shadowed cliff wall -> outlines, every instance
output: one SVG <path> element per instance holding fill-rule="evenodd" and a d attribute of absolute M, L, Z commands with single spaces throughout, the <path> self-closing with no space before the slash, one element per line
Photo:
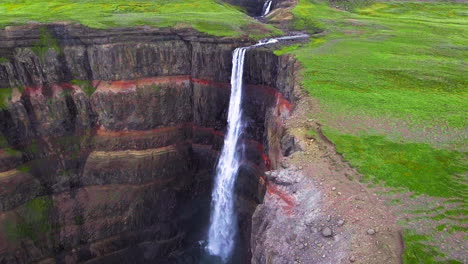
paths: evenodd
<path fill-rule="evenodd" d="M 210 195 L 212 178 L 219 150 L 222 146 L 230 91 L 231 56 L 233 48 L 250 44 L 239 40 L 210 38 L 191 31 L 179 31 L 144 28 L 129 29 L 93 30 L 75 25 L 49 25 L 8 28 L 0 32 L 0 55 L 8 60 L 0 62 L 0 89 L 10 95 L 0 112 L 0 263 L 32 263 L 76 262 L 99 263 L 116 260 L 144 263 L 173 257 L 186 246 L 185 238 L 189 228 L 185 223 L 198 214 L 195 210 L 187 210 L 185 204 L 195 199 L 203 199 Z M 290 57 L 277 57 L 270 50 L 250 50 L 246 57 L 244 110 L 248 124 L 245 136 L 246 153 L 245 162 L 237 183 L 238 209 L 240 216 L 241 238 L 248 253 L 250 236 L 250 218 L 256 205 L 261 202 L 265 188 L 262 178 L 264 169 L 276 165 L 275 161 L 281 156 L 280 141 L 283 135 L 281 120 L 289 114 L 294 97 L 293 90 L 295 63 Z"/>

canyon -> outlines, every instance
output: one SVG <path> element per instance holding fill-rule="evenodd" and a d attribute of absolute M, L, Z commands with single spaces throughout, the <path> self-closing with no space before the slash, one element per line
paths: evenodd
<path fill-rule="evenodd" d="M 0 32 L 0 99 L 7 99 L 0 103 L 0 264 L 49 263 L 217 263 L 205 258 L 211 199 L 216 168 L 223 146 L 227 125 L 233 52 L 236 48 L 254 45 L 257 41 L 243 35 L 236 37 L 213 37 L 186 27 L 162 28 L 145 27 L 94 29 L 72 23 L 49 23 L 7 27 Z M 334 145 L 322 132 L 320 123 L 310 112 L 320 105 L 307 95 L 300 85 L 301 66 L 293 55 L 277 55 L 274 50 L 297 41 L 282 40 L 281 43 L 249 49 L 245 54 L 242 108 L 243 121 L 239 172 L 234 186 L 235 229 L 239 231 L 235 238 L 231 263 L 279 264 L 288 263 L 400 263 L 404 248 L 401 227 L 396 225 L 397 218 L 384 206 L 382 199 L 358 181 L 362 175 L 348 164 L 336 150 Z M 291 18 L 290 8 L 297 2 L 290 0 L 271 0 L 271 12 L 260 18 L 266 1 L 226 0 L 231 4 L 240 6 L 250 15 L 286 30 Z"/>
<path fill-rule="evenodd" d="M 213 38 L 188 29 L 168 29 L 140 28 L 97 30 L 73 24 L 58 24 L 9 27 L 0 31 L 0 55 L 9 60 L 0 64 L 0 87 L 10 92 L 10 99 L 0 112 L 1 149 L 0 154 L 0 263 L 106 263 L 118 261 L 137 263 L 193 263 L 199 254 L 188 253 L 205 234 L 209 210 L 209 200 L 215 165 L 222 145 L 226 125 L 232 52 L 237 47 L 253 44 L 251 40 Z M 269 49 L 259 48 L 246 53 L 244 80 L 246 96 L 242 106 L 247 124 L 243 141 L 245 152 L 235 188 L 239 233 L 235 262 L 248 262 L 252 257 L 250 245 L 252 214 L 270 186 L 263 172 L 277 167 L 282 156 L 291 154 L 296 148 L 293 138 L 285 132 L 284 121 L 290 114 L 297 97 L 295 77 L 298 65 L 291 56 L 277 56 Z M 269 188 L 281 197 L 281 190 Z"/>

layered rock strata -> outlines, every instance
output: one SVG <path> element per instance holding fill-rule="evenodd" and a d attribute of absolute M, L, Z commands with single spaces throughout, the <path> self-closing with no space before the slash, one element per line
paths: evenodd
<path fill-rule="evenodd" d="M 232 50 L 238 46 L 247 45 L 249 41 L 210 38 L 188 30 L 177 31 L 146 28 L 94 30 L 77 25 L 45 25 L 8 28 L 0 32 L 0 56 L 7 59 L 0 61 L 0 91 L 8 97 L 0 106 L 0 263 L 99 263 L 117 261 L 138 263 L 174 261 L 188 245 L 187 237 L 193 221 L 206 221 L 207 216 L 199 206 L 187 206 L 195 201 L 209 201 L 212 176 L 226 125 Z M 246 61 L 244 110 L 248 125 L 245 137 L 245 160 L 237 184 L 239 223 L 246 260 L 250 258 L 251 215 L 268 187 L 263 176 L 264 171 L 273 167 L 282 155 L 281 145 L 289 144 L 283 137 L 282 123 L 295 99 L 293 90 L 295 63 L 291 57 L 274 55 L 271 51 L 259 49 L 248 52 Z"/>

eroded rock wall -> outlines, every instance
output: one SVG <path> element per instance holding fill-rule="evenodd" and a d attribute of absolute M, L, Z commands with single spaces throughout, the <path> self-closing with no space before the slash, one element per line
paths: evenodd
<path fill-rule="evenodd" d="M 98 263 L 118 260 L 139 263 L 168 259 L 184 248 L 189 227 L 185 224 L 197 213 L 187 209 L 187 203 L 210 195 L 211 181 L 219 151 L 222 146 L 230 91 L 231 54 L 235 47 L 249 45 L 248 41 L 210 38 L 191 31 L 179 31 L 144 28 L 132 29 L 93 30 L 77 25 L 33 26 L 8 28 L 0 32 L 0 56 L 7 59 L 0 62 L 0 89 L 10 97 L 0 110 L 0 263 L 73 263 L 77 262 Z M 250 258 L 250 236 L 251 216 L 265 191 L 264 171 L 274 166 L 280 152 L 279 143 L 283 135 L 282 118 L 289 113 L 293 101 L 292 82 L 295 66 L 292 58 L 275 56 L 270 50 L 249 50 L 246 61 L 246 81 L 244 107 L 248 123 L 245 139 L 245 161 L 237 184 L 239 220 L 246 261 Z"/>

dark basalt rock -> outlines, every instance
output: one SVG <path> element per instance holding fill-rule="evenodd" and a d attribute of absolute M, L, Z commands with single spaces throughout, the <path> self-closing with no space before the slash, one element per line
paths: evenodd
<path fill-rule="evenodd" d="M 55 39 L 59 49 L 50 48 L 42 55 L 32 52 L 40 39 L 42 25 L 30 25 L 0 30 L 0 55 L 10 60 L 0 63 L 0 89 L 18 88 L 5 108 L 0 110 L 0 215 L 0 263 L 106 263 L 113 262 L 148 263 L 171 261 L 189 246 L 190 223 L 207 221 L 207 215 L 198 208 L 187 206 L 191 201 L 204 201 L 207 209 L 216 161 L 223 142 L 229 96 L 229 85 L 232 51 L 235 47 L 248 45 L 249 41 L 211 38 L 189 30 L 179 31 L 145 28 L 95 30 L 76 25 L 46 25 L 47 29 Z M 245 68 L 245 95 L 243 105 L 248 126 L 245 135 L 245 162 L 241 169 L 236 188 L 239 219 L 242 261 L 250 261 L 250 236 L 251 216 L 257 204 L 261 202 L 266 188 L 262 175 L 281 158 L 282 119 L 288 114 L 295 99 L 293 78 L 296 64 L 290 56 L 276 56 L 265 48 L 248 51 Z M 91 96 L 83 91 L 83 83 L 95 89 Z M 81 85 L 72 85 L 71 80 L 82 80 Z"/>

